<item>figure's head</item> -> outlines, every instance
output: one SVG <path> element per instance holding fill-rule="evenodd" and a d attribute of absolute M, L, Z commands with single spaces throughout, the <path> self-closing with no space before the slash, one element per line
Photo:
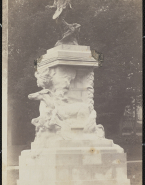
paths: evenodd
<path fill-rule="evenodd" d="M 35 76 L 37 79 L 37 86 L 39 87 L 46 88 L 50 88 L 51 84 L 52 86 L 51 80 L 52 82 L 52 77 L 54 74 L 49 68 L 45 68 L 45 69 L 37 71 L 36 73 L 35 71 Z"/>
<path fill-rule="evenodd" d="M 60 98 L 64 98 L 65 94 L 68 92 L 71 81 L 75 78 L 76 74 L 76 70 L 75 69 L 71 67 L 62 66 L 58 66 L 56 67 L 46 68 L 43 70 L 37 70 L 39 71 L 35 72 L 35 76 L 37 79 L 37 83 L 38 87 L 42 87 L 44 89 L 49 89 L 54 92 L 56 93 L 54 94 Z"/>
<path fill-rule="evenodd" d="M 37 74 L 35 74 L 36 79 L 37 78 L 37 86 L 40 87 L 45 88 L 44 81 L 46 79 L 41 78 L 39 75 L 39 78 Z M 36 76 L 37 76 L 37 77 L 36 77 Z"/>

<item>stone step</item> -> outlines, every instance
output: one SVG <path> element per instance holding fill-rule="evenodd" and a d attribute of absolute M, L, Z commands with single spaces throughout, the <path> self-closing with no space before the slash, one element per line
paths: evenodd
<path fill-rule="evenodd" d="M 108 139 L 105 139 L 101 138 L 103 139 L 93 140 L 66 140 L 50 141 L 48 139 L 48 143 L 47 141 L 44 147 L 47 148 L 57 148 L 55 147 L 59 148 L 70 147 L 68 148 L 75 147 L 80 147 L 78 148 L 83 147 L 83 148 L 86 147 L 91 147 L 89 148 L 94 147 L 113 147 L 113 141 Z M 31 145 L 31 149 L 36 148 L 38 148 L 38 144 L 36 142 L 32 142 Z M 40 148 L 40 143 L 39 146 Z"/>
<path fill-rule="evenodd" d="M 49 165 L 56 165 L 57 163 L 57 166 L 66 164 L 67 165 L 102 165 L 102 166 L 107 164 L 116 165 L 126 164 L 126 154 L 122 153 L 124 154 L 119 153 L 114 155 L 105 153 L 103 154 L 100 153 L 96 154 L 85 154 L 87 155 L 79 154 L 61 154 L 39 153 L 33 153 L 30 155 L 23 155 L 19 157 L 19 164 L 20 166 L 24 166 L 29 165 L 29 166 L 33 165 L 42 165 L 40 166 Z"/>
<path fill-rule="evenodd" d="M 112 180 L 108 180 L 104 181 L 104 178 L 103 180 L 99 180 L 83 181 L 61 181 L 63 182 L 55 181 L 39 181 L 41 182 L 37 181 L 37 183 L 34 179 L 34 181 L 29 181 L 27 180 L 23 181 L 19 181 L 18 179 L 17 184 L 18 185 L 34 185 L 32 184 L 39 185 L 130 185 L 130 180 L 123 181 L 121 178 L 120 181 Z"/>
<path fill-rule="evenodd" d="M 116 167 L 111 165 L 101 166 L 92 165 L 78 166 L 74 165 L 74 166 L 67 165 L 53 166 L 54 165 L 48 166 L 42 166 L 38 165 L 40 166 L 33 166 L 21 167 L 21 169 L 19 173 L 19 176 L 20 180 L 24 179 L 31 179 L 36 178 L 34 179 L 38 181 L 41 180 L 48 180 L 52 179 L 61 180 L 65 179 L 78 180 L 92 180 L 105 179 L 107 180 L 116 179 L 116 180 L 120 178 L 120 177 L 123 179 L 127 179 L 127 170 L 126 165 L 121 165 Z"/>

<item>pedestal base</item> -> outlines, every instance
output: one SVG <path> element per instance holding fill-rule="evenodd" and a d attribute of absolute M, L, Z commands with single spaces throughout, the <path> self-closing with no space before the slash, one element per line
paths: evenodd
<path fill-rule="evenodd" d="M 21 155 L 19 159 L 19 180 L 17 181 L 17 185 L 49 185 L 94 185 L 130 185 L 130 180 L 127 179 L 127 175 L 126 154 L 124 153 L 122 148 L 117 145 L 112 144 L 112 147 L 108 142 L 108 146 L 102 147 L 98 146 L 98 147 L 67 147 L 49 148 L 35 149 L 22 151 Z M 86 141 L 90 142 L 90 146 L 91 146 L 91 142 L 95 143 L 97 141 Z"/>
<path fill-rule="evenodd" d="M 89 184 L 94 185 L 130 185 L 129 179 L 128 181 L 122 181 L 120 178 L 120 181 L 112 180 L 103 180 L 87 181 L 67 181 L 59 182 L 47 181 L 43 183 L 41 182 L 36 183 L 35 181 L 31 181 L 31 183 L 29 184 L 28 183 L 27 181 L 23 181 L 23 182 L 18 181 L 18 185 L 24 185 L 28 184 L 27 185 L 34 184 L 36 185 L 38 184 L 45 185 L 49 184 L 50 185 L 91 185 Z"/>
<path fill-rule="evenodd" d="M 67 45 L 61 45 L 47 51 L 47 54 L 43 55 L 37 64 L 37 71 L 35 75 L 37 79 L 37 85 L 43 88 L 43 90 L 29 95 L 29 99 L 34 100 L 39 100 L 40 104 L 39 108 L 40 116 L 32 120 L 32 124 L 36 125 L 36 133 L 35 142 L 32 143 L 31 150 L 26 150 L 22 152 L 19 161 L 19 179 L 16 185 L 91 185 L 117 185 L 129 185 L 130 181 L 127 178 L 127 173 L 126 156 L 122 148 L 116 145 L 114 145 L 112 140 L 108 140 L 104 138 L 104 129 L 102 125 L 96 125 L 96 113 L 94 109 L 94 86 L 93 88 L 94 74 L 93 69 L 99 65 L 99 56 L 97 61 L 92 57 L 92 53 L 89 47 L 85 46 Z"/>

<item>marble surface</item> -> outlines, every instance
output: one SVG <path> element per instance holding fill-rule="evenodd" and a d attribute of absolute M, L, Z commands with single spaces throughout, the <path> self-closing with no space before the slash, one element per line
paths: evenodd
<path fill-rule="evenodd" d="M 49 182 L 49 184 L 55 184 L 62 185 L 60 184 L 72 185 L 93 183 L 102 184 L 106 184 L 121 185 L 121 181 L 124 184 L 129 185 L 130 181 L 127 178 L 126 153 L 124 154 L 123 150 L 117 148 L 119 147 L 115 145 L 111 147 L 76 147 L 70 148 L 71 147 L 58 148 L 46 148 L 38 151 L 37 149 L 23 151 L 19 159 L 20 170 L 19 175 L 18 185 L 28 184 L 45 185 Z"/>
<path fill-rule="evenodd" d="M 42 56 L 41 62 L 38 63 L 38 65 L 37 69 L 40 70 L 46 67 L 51 67 L 59 65 L 77 66 L 98 67 L 98 61 L 95 60 L 92 56 L 91 51 L 89 46 L 71 45 L 60 45 L 48 50 L 46 54 Z"/>
<path fill-rule="evenodd" d="M 42 56 L 38 63 L 37 70 L 35 73 L 35 76 L 37 80 L 37 86 L 43 88 L 39 91 L 28 95 L 28 99 L 40 101 L 39 111 L 40 113 L 39 117 L 32 119 L 32 123 L 36 128 L 36 135 L 34 143 L 41 146 L 48 140 L 86 140 L 94 140 L 100 138 L 105 138 L 105 134 L 104 129 L 102 125 L 96 125 L 96 119 L 97 115 L 94 109 L 94 102 L 93 98 L 94 94 L 94 81 L 94 74 L 93 70 L 98 63 L 91 55 L 90 47 L 86 46 L 62 45 L 50 49 L 46 52 L 48 53 Z M 56 65 L 54 64 L 58 59 L 63 61 L 66 65 Z M 74 64 L 73 66 L 70 60 L 70 56 L 74 58 Z M 53 58 L 53 62 L 46 61 Z M 87 61 L 89 62 L 89 67 L 85 62 Z M 51 67 L 47 65 L 51 63 Z M 93 62 L 93 65 L 90 63 Z"/>
<path fill-rule="evenodd" d="M 48 185 L 86 185 L 90 184 L 99 185 L 130 185 L 130 180 L 127 179 L 127 174 L 126 155 L 121 147 L 113 143 L 113 141 L 105 138 L 105 132 L 103 126 L 96 123 L 97 114 L 94 108 L 94 74 L 93 70 L 98 65 L 98 61 L 96 61 L 92 58 L 90 48 L 87 46 L 81 46 L 61 45 L 47 51 L 47 54 L 43 55 L 39 61 L 35 75 L 37 82 L 37 86 L 42 88 L 42 90 L 28 95 L 29 99 L 37 101 L 40 101 L 39 111 L 39 115 L 37 118 L 33 118 L 31 122 L 36 127 L 36 134 L 34 142 L 31 145 L 31 150 L 23 150 L 19 159 L 19 180 L 17 181 L 17 185 Z M 58 65 L 58 61 L 66 65 Z"/>

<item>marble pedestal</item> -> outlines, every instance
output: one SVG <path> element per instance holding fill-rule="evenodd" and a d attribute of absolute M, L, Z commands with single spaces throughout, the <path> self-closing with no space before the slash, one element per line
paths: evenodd
<path fill-rule="evenodd" d="M 43 90 L 29 95 L 29 99 L 40 100 L 40 108 L 39 106 L 40 116 L 37 118 L 33 119 L 32 123 L 36 126 L 37 131 L 35 140 L 31 145 L 31 150 L 23 150 L 19 159 L 19 180 L 17 180 L 17 185 L 91 185 L 130 185 L 130 180 L 127 179 L 127 172 L 126 155 L 121 147 L 113 143 L 113 141 L 104 138 L 104 132 L 101 126 L 96 126 L 96 113 L 93 106 L 93 98 L 94 90 L 93 86 L 94 74 L 93 69 L 98 66 L 98 62 L 91 55 L 90 47 L 82 46 L 60 45 L 47 51 L 47 54 L 43 55 L 40 64 L 38 62 L 36 76 L 38 86 L 43 88 Z"/>
<path fill-rule="evenodd" d="M 32 144 L 32 149 L 28 150 L 22 151 L 19 161 L 20 168 L 19 175 L 19 179 L 16 185 L 33 185 L 31 184 L 40 185 L 90 185 L 90 183 L 94 185 L 130 185 L 130 182 L 127 178 L 127 174 L 126 155 L 121 147 L 114 145 L 112 140 L 103 139 L 99 139 L 98 141 L 57 141 L 55 145 L 48 145 L 48 148 L 42 148 L 36 149 L 36 146 Z"/>

